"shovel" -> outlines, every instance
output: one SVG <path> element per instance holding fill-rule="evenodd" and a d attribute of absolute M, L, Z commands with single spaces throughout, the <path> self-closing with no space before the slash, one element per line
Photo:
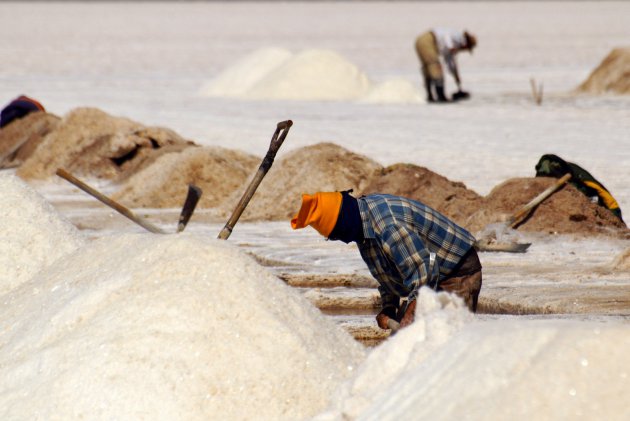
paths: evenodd
<path fill-rule="evenodd" d="M 271 167 L 278 151 L 288 133 L 289 129 L 293 124 L 291 120 L 281 122 L 277 123 L 277 127 L 272 138 L 269 148 L 257 172 L 244 193 L 228 221 L 220 232 L 217 238 L 223 240 L 227 240 L 231 234 L 232 230 L 254 194 L 257 188 Z"/>
<path fill-rule="evenodd" d="M 520 224 L 531 212 L 537 206 L 550 196 L 567 182 L 571 178 L 571 174 L 567 173 L 553 184 L 509 217 L 502 225 L 506 228 L 513 228 Z M 475 244 L 476 249 L 480 251 L 494 251 L 517 252 L 525 252 L 532 243 L 497 243 L 495 238 L 491 236 L 487 236 L 477 240 Z M 485 231 L 489 228 L 486 227 Z"/>
<path fill-rule="evenodd" d="M 151 232 L 157 234 L 166 234 L 167 232 L 138 216 L 128 208 L 107 196 L 75 177 L 66 170 L 60 168 L 56 171 L 56 175 L 66 180 L 103 203 L 142 227 Z M 200 188 L 191 184 L 189 188 L 185 203 L 182 209 L 178 225 L 177 232 L 183 231 L 189 220 L 202 193 Z"/>
<path fill-rule="evenodd" d="M 178 233 L 183 231 L 187 225 L 197 205 L 202 194 L 202 190 L 197 186 L 193 184 L 189 184 L 188 188 L 188 192 L 179 218 L 177 230 Z"/>
<path fill-rule="evenodd" d="M 75 177 L 64 169 L 60 168 L 55 172 L 59 177 L 63 178 L 90 195 L 118 212 L 140 226 L 153 233 L 160 234 L 165 234 L 166 232 L 140 217 L 136 215 L 129 209 L 93 188 Z"/>

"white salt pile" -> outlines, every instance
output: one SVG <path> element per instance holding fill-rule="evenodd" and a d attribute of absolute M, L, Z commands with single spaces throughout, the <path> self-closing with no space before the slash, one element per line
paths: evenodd
<path fill-rule="evenodd" d="M 344 331 L 332 324 L 296 292 L 228 243 L 184 234 L 176 235 L 127 234 L 100 238 L 59 260 L 45 271 L 6 295 L 0 315 L 0 419 L 123 419 L 186 420 L 305 419 L 325 408 L 336 385 L 348 377 L 363 357 L 363 349 Z"/>
<path fill-rule="evenodd" d="M 405 79 L 391 79 L 372 86 L 370 90 L 361 100 L 361 102 L 379 104 L 413 103 L 423 103 L 425 101 L 416 85 Z"/>
<path fill-rule="evenodd" d="M 359 98 L 368 92 L 370 84 L 367 76 L 356 66 L 334 51 L 326 50 L 306 50 L 295 55 L 277 69 L 270 73 L 249 91 L 248 96 L 259 99 L 319 100 L 350 100 Z"/>
<path fill-rule="evenodd" d="M 349 419 L 374 420 L 397 420 L 410 418 L 432 420 L 533 420 L 581 419 L 594 420 L 630 420 L 630 408 L 625 400 L 630 384 L 630 331 L 627 324 L 611 322 L 604 323 L 555 320 L 520 320 L 470 321 L 463 313 L 463 306 L 426 290 L 420 296 L 421 301 L 415 323 L 375 349 L 359 369 L 356 378 L 344 385 L 338 396 L 335 408 L 316 417 L 317 421 Z"/>
<path fill-rule="evenodd" d="M 411 82 L 399 79 L 384 82 L 374 87 L 366 74 L 340 54 L 332 50 L 318 49 L 305 50 L 294 54 L 280 48 L 262 48 L 246 56 L 230 66 L 201 88 L 200 94 L 204 96 L 219 97 L 231 97 L 249 99 L 280 100 L 355 100 L 371 103 L 399 103 L 422 102 L 421 95 Z"/>
<path fill-rule="evenodd" d="M 318 420 L 354 418 L 367 415 L 366 409 L 376 400 L 381 399 L 383 392 L 395 396 L 392 385 L 408 375 L 410 371 L 425 361 L 430 360 L 434 353 L 457 331 L 472 319 L 472 314 L 458 297 L 445 293 L 436 294 L 428 288 L 422 288 L 419 295 L 415 322 L 372 350 L 365 361 L 358 369 L 355 377 L 342 386 L 336 394 L 335 410 L 318 416 Z M 431 418 L 416 418 L 415 413 L 413 419 L 433 419 Z M 411 398 L 413 394 L 405 396 Z M 409 418 L 404 416 L 400 419 Z"/>
<path fill-rule="evenodd" d="M 17 287 L 28 280 L 36 273 L 64 255 L 73 251 L 83 243 L 84 239 L 70 222 L 60 217 L 49 203 L 29 186 L 16 176 L 5 173 L 0 175 L 0 210 L 2 227 L 0 231 L 0 296 Z"/>
<path fill-rule="evenodd" d="M 293 55 L 290 51 L 280 48 L 270 47 L 257 50 L 242 58 L 235 63 L 224 70 L 216 77 L 202 87 L 200 94 L 204 96 L 217 97 L 247 97 L 247 93 L 251 89 L 266 76 L 272 72 L 289 59 Z"/>

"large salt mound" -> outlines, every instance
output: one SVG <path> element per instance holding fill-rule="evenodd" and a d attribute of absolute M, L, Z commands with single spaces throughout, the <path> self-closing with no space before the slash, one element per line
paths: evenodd
<path fill-rule="evenodd" d="M 66 254 L 71 252 L 81 245 L 84 240 L 72 224 L 59 216 L 52 206 L 30 187 L 17 177 L 6 174 L 0 174 L 0 208 L 2 217 L 0 221 L 3 226 L 0 230 L 0 296 L 17 287 L 27 281 L 40 270 Z M 14 305 L 6 301 L 4 307 Z"/>
<path fill-rule="evenodd" d="M 602 323 L 553 320 L 511 320 L 475 321 L 463 314 L 463 306 L 439 294 L 423 291 L 415 322 L 373 350 L 357 371 L 357 375 L 336 393 L 337 400 L 332 409 L 315 419 L 319 421 L 350 419 L 373 420 L 400 420 L 409 418 L 425 420 L 548 420 L 571 419 L 602 420 L 626 420 L 630 418 L 630 408 L 621 396 L 627 396 L 630 376 L 630 331 L 626 323 L 612 322 Z"/>
<path fill-rule="evenodd" d="M 286 219 L 294 215 L 300 207 L 302 194 L 306 193 L 310 194 L 320 191 L 338 191 L 350 189 L 361 190 L 374 172 L 382 168 L 379 164 L 364 156 L 356 154 L 335 144 L 329 143 L 321 143 L 292 151 L 276 162 L 258 189 L 243 215 L 243 219 Z M 224 203 L 232 209 L 240 198 L 242 191 L 234 195 Z"/>
<path fill-rule="evenodd" d="M 75 174 L 108 179 L 121 179 L 136 171 L 144 165 L 148 164 L 162 153 L 181 150 L 193 144 L 168 129 L 145 127 L 126 118 L 114 117 L 94 108 L 79 108 L 72 111 L 65 116 L 54 131 L 48 134 L 40 145 L 18 170 L 17 174 L 24 179 L 43 179 L 53 176 L 58 168 L 63 168 Z"/>
<path fill-rule="evenodd" d="M 629 232 L 628 228 L 611 212 L 603 207 L 591 202 L 587 197 L 568 183 L 561 190 L 557 191 L 538 206 L 523 223 L 518 226 L 518 231 L 524 231 L 567 234 L 582 234 L 586 235 L 599 234 L 615 236 L 628 236 Z M 465 225 L 472 231 L 480 231 L 490 224 L 505 220 L 506 215 L 511 215 L 557 181 L 555 178 L 537 177 L 533 178 L 517 178 L 508 180 L 495 187 L 485 199 L 483 207 L 469 218 Z"/>
<path fill-rule="evenodd" d="M 578 87 L 578 91 L 599 94 L 612 92 L 620 94 L 630 94 L 630 48 L 617 48 L 611 51 L 608 55 L 590 75 L 587 80 Z"/>
<path fill-rule="evenodd" d="M 211 81 L 206 84 L 201 88 L 200 93 L 203 96 L 218 97 L 246 97 L 249 90 L 255 86 L 259 81 L 276 69 L 291 57 L 292 53 L 285 49 L 279 48 L 264 48 L 255 51 L 244 57 L 223 71 Z"/>
<path fill-rule="evenodd" d="M 366 75 L 353 64 L 337 53 L 329 50 L 306 50 L 292 57 L 253 86 L 247 93 L 248 97 L 260 99 L 315 100 L 341 100 L 356 99 L 368 92 L 370 83 Z"/>
<path fill-rule="evenodd" d="M 16 167 L 20 165 L 24 160 L 30 156 L 48 134 L 57 128 L 60 119 L 55 115 L 43 112 L 35 112 L 29 114 L 22 118 L 15 120 L 0 130 L 0 168 Z"/>
<path fill-rule="evenodd" d="M 199 91 L 202 96 L 268 100 L 356 100 L 360 102 L 380 104 L 405 103 L 424 103 L 422 95 L 415 84 L 403 79 L 388 80 L 375 85 L 371 83 L 367 75 L 344 57 L 332 50 L 316 49 L 306 50 L 293 54 L 287 50 L 279 48 L 262 48 L 247 55 L 228 67 L 211 80 L 203 85 Z"/>
<path fill-rule="evenodd" d="M 196 147 L 187 149 L 179 153 L 171 153 L 160 156 L 153 164 L 145 168 L 129 178 L 117 193 L 113 195 L 114 199 L 133 207 L 163 208 L 167 207 L 181 207 L 185 199 L 188 184 L 194 184 L 201 188 L 203 192 L 200 202 L 198 206 L 207 208 L 219 206 L 230 194 L 237 190 L 242 193 L 244 184 L 251 178 L 260 160 L 256 157 L 239 151 L 216 147 Z"/>
<path fill-rule="evenodd" d="M 363 194 L 382 193 L 404 196 L 421 202 L 437 210 L 460 224 L 466 222 L 467 218 L 481 206 L 483 198 L 460 182 L 454 182 L 425 168 L 410 164 L 395 164 L 376 173 L 362 191 Z"/>
<path fill-rule="evenodd" d="M 0 419 L 109 419 L 198 420 L 305 419 L 325 408 L 336 385 L 348 377 L 363 357 L 364 349 L 344 331 L 332 323 L 295 291 L 232 246 L 224 242 L 182 234 L 176 236 L 141 234 L 99 238 L 58 262 L 4 298 L 12 304 L 0 306 Z"/>

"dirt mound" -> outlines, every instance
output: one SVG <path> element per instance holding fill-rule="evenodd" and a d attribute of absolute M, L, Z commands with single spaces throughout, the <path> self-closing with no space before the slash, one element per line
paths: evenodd
<path fill-rule="evenodd" d="M 482 204 L 483 198 L 475 192 L 469 189 L 462 182 L 454 182 L 426 168 L 410 164 L 395 164 L 376 173 L 362 191 L 363 194 L 382 193 L 404 196 L 421 202 L 437 210 L 462 225 Z"/>
<path fill-rule="evenodd" d="M 19 166 L 25 159 L 29 157 L 43 140 L 46 135 L 55 130 L 59 123 L 60 118 L 52 114 L 41 112 L 35 112 L 29 114 L 22 118 L 14 120 L 8 125 L 0 130 L 0 168 L 7 168 Z"/>
<path fill-rule="evenodd" d="M 568 234 L 582 234 L 587 235 L 600 234 L 616 236 L 628 236 L 629 229 L 615 216 L 608 210 L 590 201 L 586 196 L 570 185 L 566 185 L 556 192 L 537 207 L 524 222 L 518 226 L 518 231 L 523 231 Z M 479 232 L 487 225 L 505 220 L 506 215 L 511 215 L 557 181 L 555 178 L 537 177 L 533 178 L 517 178 L 511 179 L 495 187 L 485 199 L 485 204 L 466 221 L 465 226 L 473 232 Z"/>
<path fill-rule="evenodd" d="M 242 195 L 243 187 L 251 177 L 260 161 L 257 157 L 240 152 L 219 147 L 191 147 L 179 153 L 170 153 L 160 156 L 154 163 L 128 178 L 122 187 L 112 198 L 133 207 L 164 208 L 182 207 L 185 199 L 188 184 L 193 183 L 202 189 L 203 193 L 198 208 L 212 208 L 218 206 L 237 189 Z"/>
<path fill-rule="evenodd" d="M 329 143 L 321 143 L 295 150 L 276 162 L 263 182 L 243 215 L 243 219 L 252 220 L 256 219 L 269 220 L 287 219 L 293 216 L 300 207 L 302 194 L 320 191 L 338 191 L 352 189 L 359 191 L 363 189 L 366 183 L 373 173 L 382 169 L 379 164 L 364 156 L 356 154 L 335 144 Z M 225 204 L 231 208 L 236 205 L 243 191 L 238 191 Z"/>
<path fill-rule="evenodd" d="M 584 92 L 598 94 L 612 92 L 620 94 L 630 94 L 630 47 L 625 48 L 617 48 L 611 51 L 608 55 L 594 71 L 590 75 L 587 80 L 576 89 L 580 92 Z"/>
<path fill-rule="evenodd" d="M 113 117 L 97 109 L 91 108 L 79 108 L 72 111 L 63 118 L 55 130 L 48 134 L 41 144 L 19 169 L 17 173 L 20 177 L 27 179 L 44 179 L 53 175 L 57 169 L 62 167 L 77 175 L 110 179 L 116 181 L 122 180 L 142 167 L 152 162 L 158 156 L 164 153 L 181 150 L 194 144 L 185 140 L 169 129 L 146 127 L 125 118 Z"/>

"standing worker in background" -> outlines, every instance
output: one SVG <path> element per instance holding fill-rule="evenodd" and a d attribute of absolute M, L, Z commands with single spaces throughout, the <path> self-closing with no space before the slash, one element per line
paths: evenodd
<path fill-rule="evenodd" d="M 427 102 L 447 102 L 448 99 L 445 94 L 445 82 L 440 57 L 443 59 L 456 82 L 458 90 L 453 96 L 453 100 L 465 99 L 471 95 L 461 89 L 461 81 L 455 58 L 456 53 L 466 50 L 471 52 L 477 43 L 476 39 L 470 32 L 443 28 L 435 28 L 418 36 L 415 45 L 416 51 L 421 63 L 421 69 L 427 93 Z"/>
<path fill-rule="evenodd" d="M 382 194 L 375 194 L 354 198 L 349 191 L 339 192 L 319 192 L 312 195 L 303 194 L 301 209 L 291 221 L 292 229 L 303 228 L 310 225 L 329 240 L 339 240 L 347 243 L 356 242 L 362 257 L 368 266 L 371 273 L 379 283 L 378 289 L 381 296 L 382 309 L 376 318 L 379 327 L 387 330 L 389 318 L 400 322 L 400 328 L 413 323 L 417 296 L 421 287 L 429 287 L 435 290 L 455 293 L 463 299 L 471 311 L 475 312 L 482 281 L 481 265 L 474 245 L 475 239 L 470 233 L 433 209 L 419 202 L 404 197 Z"/>

